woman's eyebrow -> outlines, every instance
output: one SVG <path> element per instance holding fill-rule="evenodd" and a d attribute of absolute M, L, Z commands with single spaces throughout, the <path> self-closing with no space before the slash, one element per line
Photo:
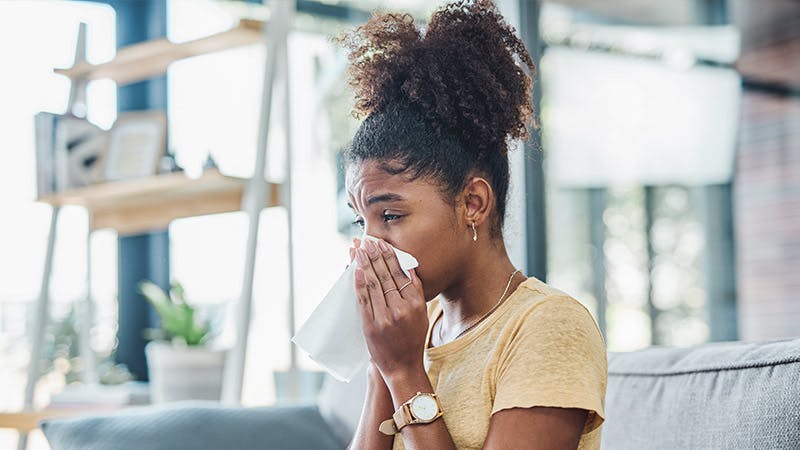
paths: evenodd
<path fill-rule="evenodd" d="M 402 201 L 406 198 L 396 193 L 386 193 L 368 198 L 366 203 L 368 207 L 369 206 L 376 203 L 385 202 Z"/>
<path fill-rule="evenodd" d="M 394 193 L 387 193 L 378 195 L 367 198 L 366 205 L 369 206 L 376 203 L 385 202 L 402 201 L 407 200 L 402 195 Z M 351 209 L 355 211 L 355 209 L 352 204 L 348 200 L 347 205 Z"/>

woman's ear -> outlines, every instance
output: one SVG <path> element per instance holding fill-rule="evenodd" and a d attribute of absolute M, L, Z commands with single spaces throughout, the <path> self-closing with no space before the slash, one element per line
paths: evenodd
<path fill-rule="evenodd" d="M 465 206 L 465 221 L 469 224 L 473 223 L 477 226 L 481 224 L 489 217 L 494 200 L 493 189 L 486 179 L 479 177 L 472 177 L 467 183 L 462 193 Z"/>

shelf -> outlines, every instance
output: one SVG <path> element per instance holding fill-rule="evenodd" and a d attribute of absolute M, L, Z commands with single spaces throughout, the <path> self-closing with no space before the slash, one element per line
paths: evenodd
<path fill-rule="evenodd" d="M 81 62 L 69 69 L 55 69 L 54 72 L 75 79 L 93 80 L 103 78 L 112 79 L 120 86 L 144 80 L 150 77 L 166 73 L 167 67 L 174 61 L 242 46 L 263 42 L 262 30 L 264 23 L 258 20 L 242 19 L 236 26 L 223 32 L 183 43 L 177 43 L 164 39 L 153 40 L 119 49 L 114 59 L 105 63 L 94 65 L 87 62 Z"/>
<path fill-rule="evenodd" d="M 200 178 L 192 179 L 180 172 L 132 180 L 97 184 L 42 197 L 37 200 L 54 206 L 79 205 L 88 209 L 92 215 L 92 229 L 113 228 L 121 235 L 137 234 L 148 231 L 166 229 L 173 219 L 237 211 L 241 211 L 243 193 L 248 180 L 222 175 L 216 170 L 208 170 Z M 279 206 L 280 202 L 280 184 L 268 183 L 265 207 Z"/>

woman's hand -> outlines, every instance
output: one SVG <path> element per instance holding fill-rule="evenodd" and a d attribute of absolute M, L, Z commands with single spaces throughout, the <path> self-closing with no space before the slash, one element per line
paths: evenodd
<path fill-rule="evenodd" d="M 395 253 L 388 244 L 381 240 L 377 242 L 368 240 L 356 244 L 356 248 L 351 250 L 351 254 L 355 254 L 358 267 L 355 272 L 355 289 L 361 314 L 363 330 L 372 361 L 386 379 L 410 371 L 417 371 L 422 368 L 423 354 L 428 323 L 427 310 L 421 283 L 413 270 L 410 271 L 411 277 L 406 276 L 400 266 Z"/>

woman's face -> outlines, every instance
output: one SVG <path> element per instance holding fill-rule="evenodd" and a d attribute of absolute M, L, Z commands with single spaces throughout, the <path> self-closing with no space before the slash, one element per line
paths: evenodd
<path fill-rule="evenodd" d="M 392 175 L 381 168 L 379 161 L 368 160 L 351 164 L 347 171 L 346 180 L 349 202 L 357 221 L 366 234 L 382 239 L 395 247 L 413 255 L 420 262 L 416 272 L 424 286 L 426 300 L 431 300 L 448 286 L 458 272 L 458 261 L 463 261 L 466 251 L 465 243 L 471 242 L 466 234 L 466 224 L 459 220 L 455 208 L 444 200 L 439 187 L 431 182 L 421 178 L 411 181 L 403 173 Z"/>

